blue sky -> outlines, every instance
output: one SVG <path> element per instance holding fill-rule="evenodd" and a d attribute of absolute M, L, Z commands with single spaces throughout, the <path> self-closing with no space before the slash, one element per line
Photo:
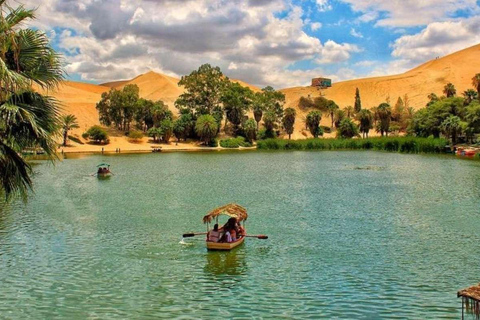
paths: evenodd
<path fill-rule="evenodd" d="M 312 77 L 322 75 L 337 81 L 361 77 L 400 73 L 429 60 L 480 43 L 480 2 L 476 0 L 390 0 L 155 0 L 45 0 L 40 4 L 35 0 L 25 1 L 26 7 L 37 7 L 37 19 L 33 26 L 46 32 L 57 49 L 65 55 L 66 69 L 71 79 L 98 83 L 114 80 L 131 78 L 151 70 L 174 76 L 187 74 L 205 62 L 217 65 L 229 76 L 260 86 L 271 85 L 278 88 L 308 84 Z"/>

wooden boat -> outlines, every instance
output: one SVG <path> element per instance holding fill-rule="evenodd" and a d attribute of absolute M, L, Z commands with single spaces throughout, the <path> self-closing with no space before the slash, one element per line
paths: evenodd
<path fill-rule="evenodd" d="M 243 243 L 245 239 L 244 235 L 240 237 L 234 242 L 216 242 L 208 241 L 208 234 L 211 230 L 209 225 L 213 222 L 218 223 L 218 217 L 221 215 L 225 215 L 231 218 L 235 218 L 237 222 L 243 225 L 244 234 L 246 233 L 245 224 L 246 219 L 247 221 L 248 216 L 247 212 L 245 208 L 237 204 L 231 203 L 213 210 L 203 217 L 203 221 L 207 226 L 207 233 L 206 246 L 208 250 L 231 250 L 239 246 Z"/>
<path fill-rule="evenodd" d="M 470 157 L 475 156 L 476 152 L 476 150 L 474 149 L 470 149 L 458 148 L 457 151 L 457 155 Z"/>
<path fill-rule="evenodd" d="M 231 250 L 239 246 L 244 242 L 245 238 L 245 237 L 242 236 L 242 237 L 237 240 L 238 241 L 227 243 L 229 242 L 214 242 L 206 241 L 206 245 L 208 250 Z"/>
<path fill-rule="evenodd" d="M 98 178 L 104 178 L 109 177 L 113 174 L 112 173 L 110 170 L 110 165 L 106 163 L 102 163 L 98 165 L 97 166 L 97 170 L 96 174 Z"/>

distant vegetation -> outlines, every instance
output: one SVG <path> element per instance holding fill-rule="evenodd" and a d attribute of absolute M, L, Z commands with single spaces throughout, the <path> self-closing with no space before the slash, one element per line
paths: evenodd
<path fill-rule="evenodd" d="M 81 136 L 85 139 L 93 141 L 95 143 L 100 143 L 104 144 L 109 142 L 108 135 L 106 131 L 102 127 L 95 125 L 91 127 Z"/>
<path fill-rule="evenodd" d="M 176 118 L 163 101 L 155 102 L 139 98 L 139 88 L 134 85 L 127 85 L 121 90 L 114 89 L 102 95 L 102 99 L 97 105 L 101 123 L 107 126 L 112 126 L 127 133 L 134 127 L 150 137 L 156 142 L 168 143 L 173 135 L 179 141 L 190 139 L 199 140 L 205 145 L 217 145 L 213 142 L 221 132 L 230 137 L 241 137 L 250 143 L 266 139 L 276 138 L 282 134 L 287 134 L 289 140 L 294 132 L 297 113 L 292 107 L 284 110 L 285 98 L 284 94 L 268 87 L 256 92 L 228 79 L 219 68 L 204 64 L 190 74 L 181 78 L 179 83 L 185 90 L 174 103 L 180 114 Z M 335 132 L 337 138 L 348 139 L 359 137 L 368 138 L 372 129 L 382 136 L 445 137 L 454 144 L 459 141 L 474 142 L 476 136 L 480 131 L 480 104 L 479 100 L 480 74 L 476 74 L 472 80 L 473 88 L 462 93 L 462 97 L 458 97 L 454 84 L 448 83 L 444 86 L 443 95 L 439 97 L 434 93 L 430 94 L 427 106 L 417 111 L 411 105 L 407 94 L 397 98 L 394 104 L 390 105 L 390 97 L 386 97 L 384 102 L 368 109 L 363 108 L 360 91 L 357 87 L 352 98 L 352 104 L 341 109 L 335 101 L 320 97 L 300 97 L 299 108 L 306 111 L 305 127 L 315 139 L 325 133 Z M 330 126 L 320 126 L 323 118 L 329 119 Z M 231 143 L 227 138 L 222 142 L 225 146 Z M 253 116 L 249 119 L 248 112 L 252 112 Z"/>
<path fill-rule="evenodd" d="M 445 153 L 445 147 L 449 142 L 445 139 L 441 138 L 437 139 L 433 138 L 399 137 L 390 137 L 386 138 L 376 137 L 377 138 L 357 139 L 311 139 L 295 140 L 269 139 L 257 142 L 257 148 L 263 150 L 371 150 L 410 153 Z"/>
<path fill-rule="evenodd" d="M 233 138 L 220 140 L 220 146 L 224 148 L 232 148 L 247 147 L 251 147 L 252 145 L 250 142 L 246 141 L 244 137 L 236 137 L 238 138 Z"/>

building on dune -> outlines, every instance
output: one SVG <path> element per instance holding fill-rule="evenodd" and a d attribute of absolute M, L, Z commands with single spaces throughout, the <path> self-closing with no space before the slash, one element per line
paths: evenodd
<path fill-rule="evenodd" d="M 319 77 L 317 78 L 313 78 L 312 81 L 311 85 L 312 87 L 323 88 L 327 88 L 332 86 L 332 82 L 331 79 L 327 78 Z"/>

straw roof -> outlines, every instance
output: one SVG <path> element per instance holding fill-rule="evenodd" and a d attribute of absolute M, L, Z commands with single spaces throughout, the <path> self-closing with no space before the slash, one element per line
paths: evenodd
<path fill-rule="evenodd" d="M 468 288 L 461 290 L 457 292 L 457 296 L 460 297 L 460 296 L 465 297 L 478 301 L 480 301 L 480 282 L 478 285 L 472 286 Z"/>
<path fill-rule="evenodd" d="M 476 317 L 478 320 L 480 317 L 480 282 L 478 285 L 472 286 L 468 288 L 461 290 L 457 292 L 457 297 L 462 297 L 466 303 L 466 308 L 469 312 L 473 313 Z"/>
<path fill-rule="evenodd" d="M 212 219 L 216 218 L 220 215 L 226 215 L 235 218 L 239 221 L 245 220 L 249 217 L 245 208 L 237 204 L 233 203 L 232 203 L 221 207 L 219 207 L 213 210 L 203 217 L 203 222 L 206 223 L 210 223 Z"/>

